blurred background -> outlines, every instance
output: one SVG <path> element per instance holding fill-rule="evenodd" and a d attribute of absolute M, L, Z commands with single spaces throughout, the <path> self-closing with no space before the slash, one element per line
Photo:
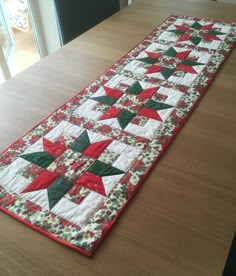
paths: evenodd
<path fill-rule="evenodd" d="M 0 83 L 19 73 L 62 46 L 116 12 L 122 8 L 132 3 L 132 0 L 76 0 L 72 0 L 68 1 L 64 0 L 0 0 L 0 69 Z"/>

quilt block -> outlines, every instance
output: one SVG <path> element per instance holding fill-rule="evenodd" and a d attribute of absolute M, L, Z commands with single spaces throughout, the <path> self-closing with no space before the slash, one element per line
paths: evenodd
<path fill-rule="evenodd" d="M 145 178 L 195 107 L 220 67 L 235 45 L 236 37 L 236 23 L 174 15 L 171 15 L 168 19 L 95 81 L 54 112 L 37 126 L 14 143 L 0 155 L 0 208 L 5 212 L 51 238 L 82 253 L 87 256 L 91 256 L 140 186 Z"/>

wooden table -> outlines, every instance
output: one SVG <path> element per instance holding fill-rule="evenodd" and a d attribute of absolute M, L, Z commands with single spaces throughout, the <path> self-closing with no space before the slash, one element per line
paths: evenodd
<path fill-rule="evenodd" d="M 0 212 L 0 275 L 26 276 L 47 275 L 51 276 L 70 275 L 150 275 L 171 276 L 175 275 L 186 276 L 221 276 L 236 225 L 236 198 L 235 181 L 236 147 L 235 143 L 236 127 L 236 90 L 236 51 L 234 51 L 221 70 L 198 107 L 150 175 L 146 182 L 103 243 L 93 258 L 89 259 L 47 238 L 4 214 Z M 236 6 L 203 0 L 136 0 L 133 5 L 121 11 L 37 64 L 0 86 L 0 149 L 2 150 L 60 105 L 89 83 L 147 35 L 151 30 L 173 12 L 182 14 L 236 21 Z"/>

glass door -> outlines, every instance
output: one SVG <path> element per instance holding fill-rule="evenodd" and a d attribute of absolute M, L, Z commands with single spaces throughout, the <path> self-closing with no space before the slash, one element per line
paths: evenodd
<path fill-rule="evenodd" d="M 8 64 L 9 61 L 14 49 L 14 41 L 13 37 L 12 30 L 9 23 L 4 6 L 3 0 L 0 0 L 0 65 L 2 73 L 0 79 L 1 82 L 11 77 L 11 76 Z"/>

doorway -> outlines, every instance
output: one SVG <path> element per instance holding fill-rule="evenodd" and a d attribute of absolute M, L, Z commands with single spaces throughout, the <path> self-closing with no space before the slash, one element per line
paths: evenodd
<path fill-rule="evenodd" d="M 2 72 L 0 76 L 0 83 L 9 78 L 19 73 L 40 60 L 40 56 L 35 39 L 31 21 L 28 7 L 27 0 L 0 0 L 0 40 L 2 51 L 3 56 L 1 59 L 1 53 L 0 53 Z"/>

